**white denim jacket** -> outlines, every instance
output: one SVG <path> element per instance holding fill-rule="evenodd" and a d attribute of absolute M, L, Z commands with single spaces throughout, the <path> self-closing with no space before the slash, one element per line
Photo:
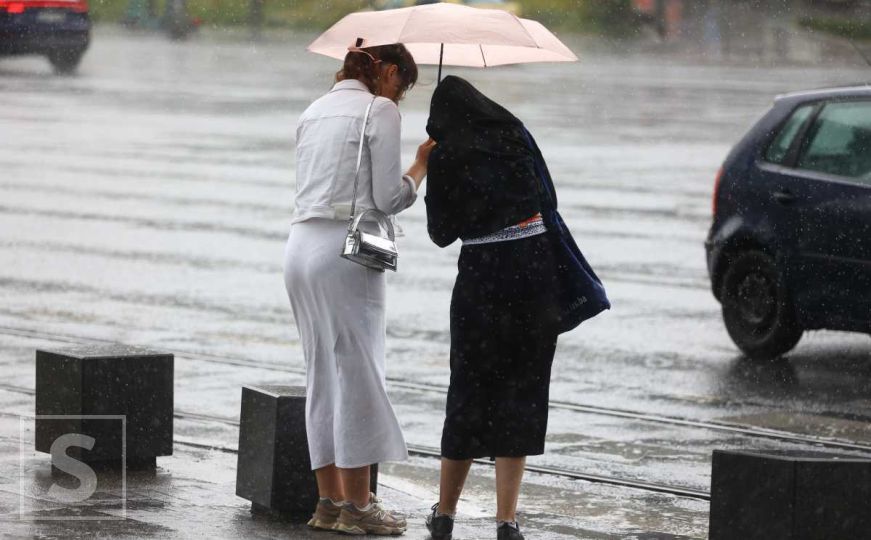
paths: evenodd
<path fill-rule="evenodd" d="M 296 200 L 293 223 L 315 218 L 345 220 L 349 219 L 360 133 L 366 109 L 374 97 L 363 83 L 355 79 L 337 82 L 330 92 L 313 102 L 299 118 L 296 136 L 296 173 L 297 177 Z M 377 97 L 373 103 L 367 128 L 359 179 L 356 206 L 358 213 L 366 209 L 376 208 L 389 215 L 395 215 L 413 204 L 417 197 L 414 179 L 402 175 L 400 149 L 400 115 L 397 105 L 387 98 Z"/>

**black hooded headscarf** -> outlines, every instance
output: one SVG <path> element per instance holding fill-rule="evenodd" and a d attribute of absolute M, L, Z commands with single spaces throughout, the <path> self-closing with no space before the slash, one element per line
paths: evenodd
<path fill-rule="evenodd" d="M 433 150 L 429 159 L 426 202 L 429 235 L 436 244 L 443 247 L 460 238 L 471 238 L 492 233 L 530 218 L 540 211 L 534 153 L 525 140 L 523 123 L 502 106 L 488 98 L 463 79 L 447 75 L 433 93 L 427 131 L 438 144 Z"/>

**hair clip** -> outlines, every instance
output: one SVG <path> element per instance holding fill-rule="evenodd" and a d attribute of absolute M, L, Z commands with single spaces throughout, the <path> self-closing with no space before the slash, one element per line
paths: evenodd
<path fill-rule="evenodd" d="M 348 47 L 348 51 L 352 52 L 365 54 L 370 57 L 373 63 L 378 63 L 382 60 L 377 59 L 370 53 L 361 48 L 364 44 L 365 38 L 357 37 L 354 45 Z"/>
<path fill-rule="evenodd" d="M 377 59 L 370 53 L 361 48 L 354 46 L 348 47 L 348 52 L 360 53 L 364 54 L 370 57 L 373 63 L 379 63 L 382 61 L 379 59 Z"/>

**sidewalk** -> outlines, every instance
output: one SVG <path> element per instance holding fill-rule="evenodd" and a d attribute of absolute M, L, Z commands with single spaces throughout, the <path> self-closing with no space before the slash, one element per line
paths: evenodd
<path fill-rule="evenodd" d="M 46 501 L 45 494 L 53 482 L 48 455 L 34 453 L 28 440 L 19 451 L 19 415 L 29 415 L 33 409 L 32 397 L 0 390 L 0 497 L 0 530 L 3 538 L 223 538 L 330 539 L 330 533 L 312 533 L 302 526 L 251 516 L 249 502 L 235 496 L 236 455 L 231 448 L 203 449 L 188 445 L 185 441 L 204 441 L 207 431 L 178 420 L 176 443 L 173 456 L 159 459 L 155 473 L 131 472 L 126 479 L 126 520 L 121 479 L 109 473 L 100 474 L 97 493 L 89 500 L 66 509 Z M 528 539 L 695 539 L 707 537 L 707 502 L 528 473 L 522 493 L 519 518 Z M 437 496 L 438 460 L 413 457 L 408 463 L 382 465 L 379 494 L 389 506 L 409 515 L 409 529 L 404 538 L 415 539 L 429 538 L 422 520 Z M 494 480 L 492 467 L 475 464 L 460 506 L 455 539 L 493 539 Z M 226 439 L 228 433 L 220 433 L 215 440 Z M 30 421 L 25 420 L 25 430 L 30 429 Z M 38 517 L 52 521 L 32 521 Z M 25 440 L 33 433 L 25 431 Z"/>

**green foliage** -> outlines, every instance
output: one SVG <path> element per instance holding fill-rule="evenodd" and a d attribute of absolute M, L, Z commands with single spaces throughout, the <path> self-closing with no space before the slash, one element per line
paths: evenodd
<path fill-rule="evenodd" d="M 538 20 L 549 27 L 573 31 L 582 31 L 607 34 L 625 35 L 634 32 L 640 26 L 640 18 L 632 7 L 631 0 L 519 0 L 523 16 Z"/>
<path fill-rule="evenodd" d="M 303 27 L 322 31 L 348 13 L 369 7 L 370 2 L 366 0 L 264 0 L 264 17 L 266 26 L 281 27 Z M 250 0 L 188 0 L 188 10 L 191 16 L 201 19 L 204 25 L 223 26 L 234 26 L 247 24 L 249 20 Z M 123 19 L 130 0 L 90 0 L 90 9 L 92 17 L 97 21 L 119 22 Z M 164 11 L 165 0 L 157 0 L 157 13 L 161 15 Z"/>
<path fill-rule="evenodd" d="M 800 20 L 800 25 L 806 28 L 852 39 L 863 40 L 871 40 L 871 21 L 864 20 L 829 17 L 805 17 Z"/>
<path fill-rule="evenodd" d="M 639 18 L 632 8 L 630 0 L 516 0 L 521 7 L 522 16 L 538 20 L 549 27 L 566 31 L 581 31 L 611 34 L 629 34 L 638 28 Z M 266 26 L 304 28 L 322 31 L 348 13 L 368 8 L 379 0 L 264 0 L 264 17 Z M 247 25 L 249 18 L 250 0 L 188 0 L 189 14 L 202 20 L 204 25 L 225 26 Z M 117 22 L 122 20 L 131 0 L 91 0 L 91 14 L 95 20 Z M 165 0 L 157 0 L 158 14 L 164 13 Z"/>
<path fill-rule="evenodd" d="M 344 15 L 370 7 L 370 2 L 366 0 L 274 0 L 273 5 L 269 5 L 270 0 L 266 0 L 267 4 L 266 15 L 267 25 L 274 26 L 305 28 L 316 30 L 324 30 L 340 19 Z"/>
<path fill-rule="evenodd" d="M 188 0 L 188 11 L 191 16 L 202 20 L 205 25 L 228 26 L 242 25 L 247 23 L 249 19 L 249 2 L 246 0 Z"/>
<path fill-rule="evenodd" d="M 96 21 L 105 21 L 116 22 L 122 19 L 126 9 L 126 1 L 120 0 L 89 0 L 89 10 L 91 18 Z"/>

